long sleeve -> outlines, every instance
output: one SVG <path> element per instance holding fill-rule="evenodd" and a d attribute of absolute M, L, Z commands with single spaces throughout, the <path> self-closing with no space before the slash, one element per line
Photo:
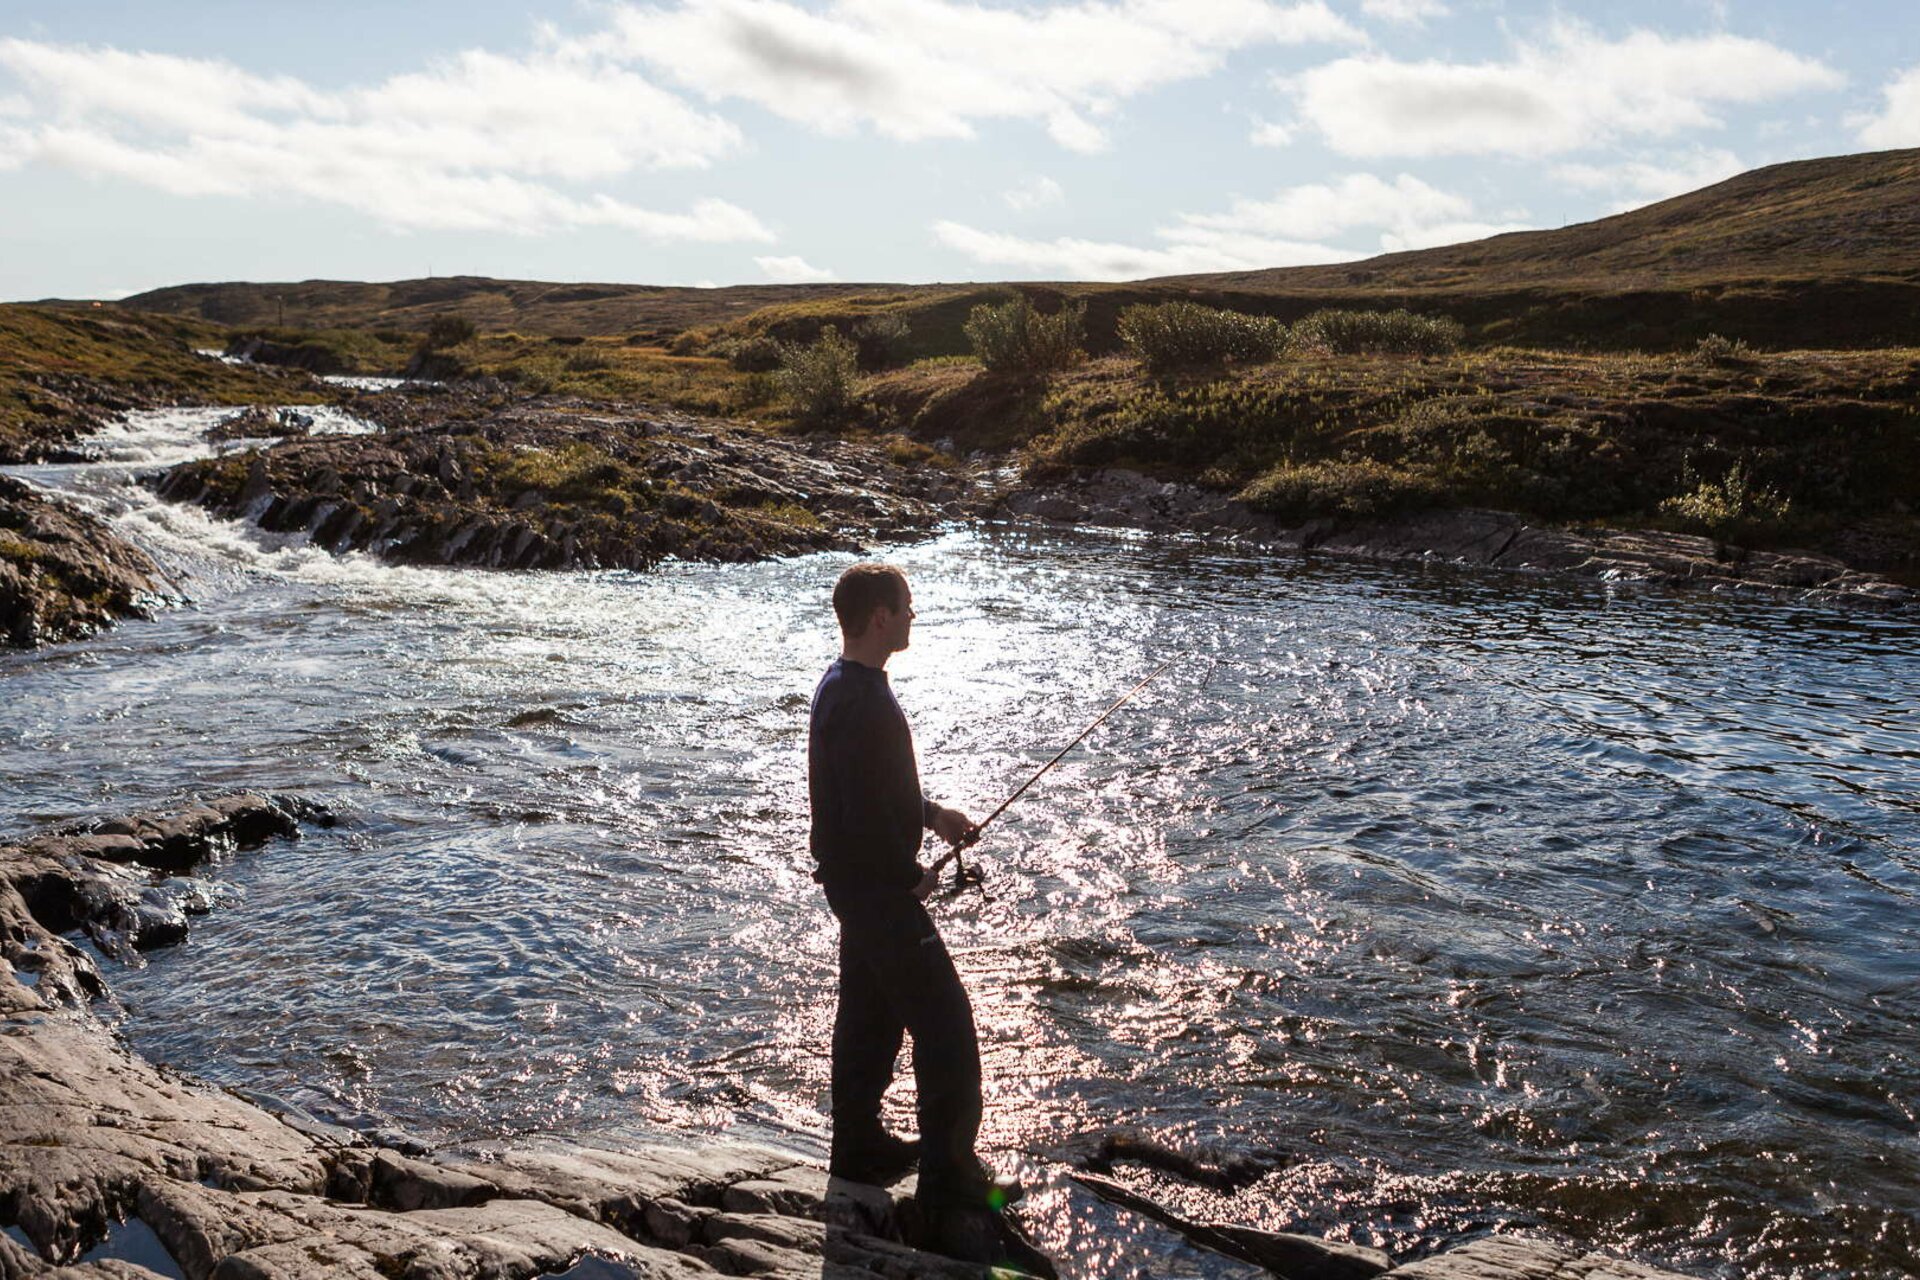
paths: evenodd
<path fill-rule="evenodd" d="M 909 727 L 881 674 L 861 667 L 855 675 L 831 671 L 815 697 L 809 743 L 809 790 L 812 807 L 811 849 L 819 864 L 817 879 L 848 888 L 909 888 L 920 876 L 917 860 L 929 807 L 921 791 Z"/>

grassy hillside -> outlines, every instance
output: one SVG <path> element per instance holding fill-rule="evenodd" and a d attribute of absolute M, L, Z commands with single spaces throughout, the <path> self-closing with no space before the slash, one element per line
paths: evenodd
<path fill-rule="evenodd" d="M 616 284 L 515 281 L 455 276 L 383 283 L 312 280 L 294 283 L 235 283 L 191 284 L 154 290 L 125 300 L 125 305 L 136 309 L 205 320 L 236 328 L 278 327 L 315 330 L 386 327 L 421 332 L 436 315 L 461 315 L 488 331 L 515 331 L 539 335 L 636 335 L 662 340 L 690 327 L 723 323 L 777 302 L 805 301 L 860 292 L 872 286 L 850 285 L 739 286 L 713 289 Z"/>
<path fill-rule="evenodd" d="M 1164 278 L 1151 284 L 1280 293 L 1365 290 L 1508 291 L 1526 288 L 1588 286 L 1617 291 L 1670 288 L 1678 284 L 1848 278 L 1920 283 L 1920 150 L 1909 149 L 1798 161 L 1753 170 L 1709 187 L 1611 217 L 1554 230 L 1514 233 L 1454 246 L 1386 255 L 1357 263 Z"/>
<path fill-rule="evenodd" d="M 997 378 L 960 362 L 922 364 L 876 378 L 868 385 L 876 424 L 957 450 L 1014 450 L 1033 480 L 1079 467 L 1123 467 L 1234 494 L 1292 524 L 1314 518 L 1363 519 L 1403 510 L 1483 506 L 1516 512 L 1544 522 L 1666 527 L 1716 536 L 1731 545 L 1825 550 L 1857 566 L 1920 582 L 1920 351 L 1691 355 L 1564 354 L 1502 349 L 1436 357 L 1293 355 L 1268 363 L 1152 378 L 1132 359 L 1109 357 L 1038 383 Z"/>
<path fill-rule="evenodd" d="M 218 347 L 226 341 L 223 331 L 204 322 L 128 312 L 112 307 L 60 310 L 0 304 L 0 463 L 29 461 L 49 454 L 108 415 L 129 409 L 176 403 L 225 404 L 308 402 L 321 398 L 306 377 L 274 371 L 236 368 L 195 353 L 195 347 Z"/>
<path fill-rule="evenodd" d="M 1460 318 L 1475 345 L 1522 344 L 1611 349 L 1681 349 L 1713 331 L 1773 348 L 1898 346 L 1920 343 L 1920 149 L 1799 161 L 1753 171 L 1702 190 L 1595 222 L 1335 265 L 1174 277 L 1122 285 L 1068 284 L 1026 286 L 1044 306 L 1062 295 L 1087 302 L 1089 339 L 1095 350 L 1111 350 L 1116 312 L 1132 301 L 1181 297 L 1289 320 L 1328 306 L 1403 306 Z M 876 308 L 900 311 L 913 327 L 916 356 L 962 351 L 958 321 L 996 286 L 797 285 L 694 289 L 615 284 L 560 284 L 453 277 L 392 283 L 202 284 L 158 290 L 126 300 L 129 307 L 247 327 L 423 329 L 435 314 L 464 314 L 485 330 L 548 335 L 625 336 L 655 344 L 687 329 L 806 337 L 828 322 L 847 327 Z"/>

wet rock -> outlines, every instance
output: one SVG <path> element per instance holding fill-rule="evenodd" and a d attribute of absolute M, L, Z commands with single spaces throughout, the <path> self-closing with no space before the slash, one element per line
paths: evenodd
<path fill-rule="evenodd" d="M 311 433 L 314 423 L 314 415 L 290 408 L 270 408 L 263 406 L 250 406 L 224 418 L 206 432 L 206 438 L 214 442 L 271 437 L 285 438 L 305 436 Z"/>
<path fill-rule="evenodd" d="M 646 1235 L 654 1241 L 671 1248 L 680 1249 L 696 1240 L 704 1238 L 702 1224 L 717 1211 L 710 1208 L 689 1206 L 669 1196 L 651 1202 L 643 1209 L 642 1222 Z"/>
<path fill-rule="evenodd" d="M 1104 1199 L 1167 1225 L 1196 1245 L 1261 1266 L 1290 1280 L 1371 1280 L 1390 1271 L 1391 1259 L 1382 1251 L 1298 1234 L 1266 1231 L 1241 1225 L 1191 1221 L 1116 1181 L 1093 1174 L 1076 1174 L 1073 1179 Z"/>
<path fill-rule="evenodd" d="M 797 1166 L 782 1170 L 769 1177 L 736 1183 L 726 1188 L 721 1197 L 721 1207 L 731 1213 L 762 1214 L 821 1217 L 828 1190 L 828 1178 L 824 1171 L 809 1166 Z"/>
<path fill-rule="evenodd" d="M 1497 1236 L 1479 1240 L 1389 1271 L 1390 1280 L 1686 1280 L 1679 1274 L 1604 1255 L 1521 1236 Z"/>
<path fill-rule="evenodd" d="M 391 1150 L 380 1150 L 372 1157 L 367 1202 L 400 1212 L 469 1206 L 484 1202 L 494 1197 L 496 1190 L 492 1184 L 469 1174 L 405 1156 Z"/>
<path fill-rule="evenodd" d="M 345 367 L 340 355 L 320 343 L 282 343 L 257 334 L 235 336 L 227 345 L 224 354 L 231 358 L 241 359 L 256 364 L 298 369 L 317 374 L 341 373 Z"/>
<path fill-rule="evenodd" d="M 1291 528 L 1221 493 L 1179 483 L 1157 481 L 1126 469 L 1104 469 L 1050 477 L 1043 485 L 1012 487 L 993 499 L 1000 514 L 1078 525 L 1106 525 L 1209 536 L 1226 534 L 1273 546 L 1367 558 L 1565 573 L 1590 578 L 1726 591 L 1775 594 L 1791 598 L 1873 605 L 1913 603 L 1914 592 L 1823 555 L 1733 550 L 1700 536 L 1654 530 L 1635 531 L 1592 527 L 1558 529 L 1535 525 L 1512 513 L 1474 509 L 1417 512 L 1378 521 L 1313 520 Z"/>
<path fill-rule="evenodd" d="M 423 407 L 436 397 L 387 397 L 404 407 L 398 414 L 368 407 L 389 429 L 376 436 L 333 436 L 283 441 L 242 460 L 227 457 L 182 464 L 155 481 L 163 498 L 200 503 L 228 518 L 249 518 L 270 531 L 302 533 L 335 551 L 366 550 L 395 562 L 512 569 L 649 568 L 670 555 L 733 562 L 828 549 L 855 550 L 865 540 L 919 535 L 971 508 L 970 489 L 939 468 L 898 464 L 876 443 L 836 441 L 824 449 L 738 426 L 673 415 L 636 421 L 621 407 L 552 400 L 481 406 L 463 395 L 447 397 L 438 416 Z"/>
<path fill-rule="evenodd" d="M 0 475 L 0 644 L 23 649 L 84 637 L 127 617 L 146 617 L 169 591 L 160 568 L 143 552 L 118 537 L 103 522 L 10 477 Z"/>
<path fill-rule="evenodd" d="M 331 815 L 299 797 L 242 794 L 221 797 L 179 811 L 143 814 L 55 831 L 0 849 L 0 916 L 5 916 L 9 897 L 17 903 L 16 912 L 50 935 L 80 929 L 110 956 L 129 957 L 136 951 L 177 943 L 187 935 L 187 914 L 175 892 L 162 884 L 166 872 L 186 871 L 217 852 L 256 845 L 273 836 L 295 836 L 302 821 L 330 825 Z M 39 976 L 33 994 L 54 1005 L 78 1005 L 97 994 L 98 978 L 89 961 L 60 938 L 25 955 L 25 941 L 0 941 L 0 955 L 16 965 L 30 963 Z M 8 1007 L 8 984 L 0 984 L 0 1008 Z"/>

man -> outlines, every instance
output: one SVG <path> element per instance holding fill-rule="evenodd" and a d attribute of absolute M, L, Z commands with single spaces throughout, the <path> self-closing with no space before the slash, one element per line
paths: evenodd
<path fill-rule="evenodd" d="M 967 841 L 976 827 L 963 813 L 928 801 L 921 789 L 909 728 L 883 670 L 891 654 L 907 649 L 915 613 L 905 574 L 891 566 L 863 562 L 845 570 L 832 592 L 842 636 L 842 653 L 822 678 L 813 698 L 809 739 L 811 847 L 827 900 L 841 925 L 839 999 L 832 1040 L 832 1175 L 885 1185 L 919 1165 L 918 1194 L 931 1247 L 1050 1274 L 1050 1267 L 998 1220 L 997 1211 L 1021 1193 L 1017 1181 L 988 1174 L 973 1151 L 981 1119 L 981 1067 L 970 1002 L 924 902 L 938 881 L 917 859 L 926 828 L 953 846 Z M 912 1036 L 920 1141 L 916 1144 L 885 1133 L 879 1111 L 904 1035 Z"/>

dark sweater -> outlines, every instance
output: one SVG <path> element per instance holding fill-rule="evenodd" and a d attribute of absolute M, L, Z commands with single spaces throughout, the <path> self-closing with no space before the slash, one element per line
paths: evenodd
<path fill-rule="evenodd" d="M 812 703 L 808 753 L 811 812 L 811 850 L 818 864 L 814 877 L 832 890 L 910 890 L 921 878 L 918 855 L 932 809 L 921 790 L 909 726 L 893 694 L 885 671 L 843 657 L 834 662 L 818 684 Z"/>

